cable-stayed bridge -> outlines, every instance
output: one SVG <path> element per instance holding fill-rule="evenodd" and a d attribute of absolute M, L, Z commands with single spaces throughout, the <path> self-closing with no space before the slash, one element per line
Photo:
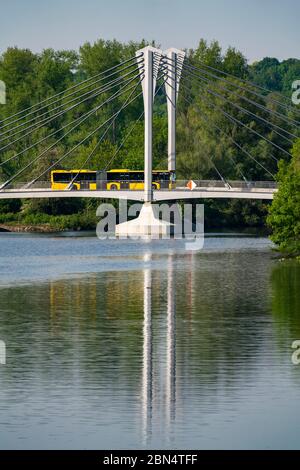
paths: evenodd
<path fill-rule="evenodd" d="M 43 100 L 0 121 L 0 167 L 2 171 L 2 181 L 0 185 L 0 199 L 22 198 L 92 197 L 139 200 L 151 205 L 152 201 L 213 198 L 272 199 L 277 188 L 274 172 L 268 167 L 268 162 L 277 163 L 279 154 L 286 158 L 291 157 L 289 149 L 299 134 L 299 122 L 292 117 L 290 111 L 294 111 L 285 97 L 275 98 L 264 88 L 203 63 L 196 66 L 186 59 L 184 52 L 174 48 L 163 51 L 149 46 L 136 52 L 134 56 L 57 94 Z M 221 138 L 225 135 L 229 142 L 257 168 L 261 168 L 269 181 L 254 181 L 245 174 L 231 155 L 232 165 L 236 166 L 239 179 L 235 181 L 229 180 L 218 167 L 212 154 L 207 156 L 217 177 L 209 182 L 185 175 L 186 180 L 176 180 L 176 117 L 180 87 L 183 105 L 191 106 L 204 123 L 210 122 L 209 117 L 201 106 L 201 102 L 224 118 L 235 128 L 242 128 L 251 138 L 257 138 L 276 151 L 276 156 L 271 151 L 267 158 L 261 159 L 236 140 L 234 132 L 227 132 L 214 121 L 211 125 Z M 132 188 L 130 178 L 124 180 L 114 188 L 105 183 L 103 177 L 110 170 L 124 145 L 135 130 L 137 123 L 144 118 L 144 154 L 142 187 L 137 185 Z M 153 106 L 156 96 L 163 91 L 166 97 L 168 122 L 168 170 L 171 182 L 166 187 L 153 180 Z M 138 118 L 129 129 L 105 166 L 99 162 L 99 172 L 102 176 L 94 181 L 82 180 L 82 176 L 111 130 L 116 126 L 121 113 L 143 97 L 144 108 Z M 50 152 L 56 151 L 69 135 L 79 130 L 92 117 L 100 115 L 115 102 L 121 102 L 120 107 L 66 151 L 56 156 L 50 164 L 47 158 Z M 78 149 L 96 137 L 96 144 L 62 188 L 56 187 L 50 180 L 51 171 L 72 166 L 72 160 Z M 62 123 L 61 118 L 69 113 L 75 113 L 75 119 L 67 121 L 46 135 L 42 133 L 36 139 L 37 131 L 42 130 L 54 122 Z M 275 138 L 263 134 L 259 129 L 246 123 L 243 117 L 247 117 L 264 126 Z M 193 101 L 191 94 L 191 83 L 197 86 L 198 99 Z M 17 162 L 17 170 L 13 173 L 8 169 Z M 34 156 L 22 164 L 27 153 Z M 89 106 L 88 111 L 80 112 L 82 105 Z"/>

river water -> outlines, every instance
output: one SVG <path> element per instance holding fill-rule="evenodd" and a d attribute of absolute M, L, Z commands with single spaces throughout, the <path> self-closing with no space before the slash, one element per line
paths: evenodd
<path fill-rule="evenodd" d="M 206 237 L 203 251 L 186 253 L 180 240 L 146 242 L 99 240 L 94 236 L 6 234 L 0 234 L 0 340 L 6 344 L 6 365 L 0 365 L 0 449 L 97 449 L 132 448 L 237 449 L 300 448 L 300 366 L 292 363 L 292 343 L 300 338 L 300 264 L 295 261 L 279 262 L 274 256 L 269 239 L 250 236 L 213 234 Z"/>

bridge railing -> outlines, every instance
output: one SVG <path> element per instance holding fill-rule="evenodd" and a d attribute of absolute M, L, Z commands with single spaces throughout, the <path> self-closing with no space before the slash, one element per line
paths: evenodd
<path fill-rule="evenodd" d="M 229 188 L 246 190 L 253 189 L 276 189 L 278 186 L 276 182 L 272 181 L 251 181 L 227 180 L 226 183 L 219 180 L 192 180 L 196 184 L 195 189 L 211 189 L 215 188 L 224 189 L 231 189 Z M 191 180 L 176 180 L 176 189 L 184 189 L 184 190 L 188 188 L 188 184 Z"/>
<path fill-rule="evenodd" d="M 195 189 L 202 189 L 200 188 L 209 189 L 213 188 L 228 189 L 232 188 L 235 189 L 242 189 L 246 190 L 253 189 L 277 189 L 277 183 L 273 181 L 249 181 L 230 180 L 225 183 L 219 180 L 193 180 L 196 185 Z M 177 180 L 176 182 L 172 182 L 164 180 L 157 180 L 153 182 L 153 189 L 155 189 L 156 184 L 159 184 L 159 190 L 166 190 L 179 189 L 188 190 L 188 183 L 192 180 Z M 107 183 L 114 185 L 111 190 L 141 190 L 141 184 L 144 181 L 128 180 L 123 180 L 123 181 L 115 183 L 111 181 Z M 89 189 L 90 183 L 95 184 L 95 181 L 86 181 L 80 189 L 82 190 Z M 98 189 L 107 190 L 106 181 L 102 181 L 98 186 L 97 182 Z"/>

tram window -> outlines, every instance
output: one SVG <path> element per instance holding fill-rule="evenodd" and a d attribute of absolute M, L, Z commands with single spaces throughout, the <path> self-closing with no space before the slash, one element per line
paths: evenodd
<path fill-rule="evenodd" d="M 88 181 L 93 182 L 91 181 L 96 181 L 96 173 L 90 172 L 86 172 L 77 174 L 79 173 L 77 172 L 72 172 L 72 177 L 73 179 L 76 175 L 76 180 L 74 181 Z"/>
<path fill-rule="evenodd" d="M 58 172 L 60 173 L 53 173 L 53 181 L 56 182 L 70 182 L 71 180 L 71 174 L 69 173 L 62 173 Z"/>
<path fill-rule="evenodd" d="M 131 174 L 130 172 L 129 178 L 130 180 L 135 181 L 143 181 L 144 179 L 144 173 L 142 172 L 132 172 Z"/>

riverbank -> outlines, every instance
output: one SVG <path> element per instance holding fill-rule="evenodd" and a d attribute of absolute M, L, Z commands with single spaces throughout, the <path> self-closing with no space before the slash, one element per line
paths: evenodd
<path fill-rule="evenodd" d="M 56 229 L 55 229 L 48 224 L 38 225 L 26 225 L 18 224 L 16 225 L 0 224 L 0 232 L 15 232 L 20 233 L 24 232 L 35 233 L 49 233 L 56 232 Z"/>
<path fill-rule="evenodd" d="M 69 231 L 70 230 L 74 231 L 91 230 L 95 229 L 98 221 L 94 213 L 88 212 L 73 214 L 65 215 L 53 215 L 37 213 L 38 214 L 25 214 L 27 215 L 17 214 L 0 214 L 0 231 L 9 232 L 23 232 L 46 233 Z"/>

